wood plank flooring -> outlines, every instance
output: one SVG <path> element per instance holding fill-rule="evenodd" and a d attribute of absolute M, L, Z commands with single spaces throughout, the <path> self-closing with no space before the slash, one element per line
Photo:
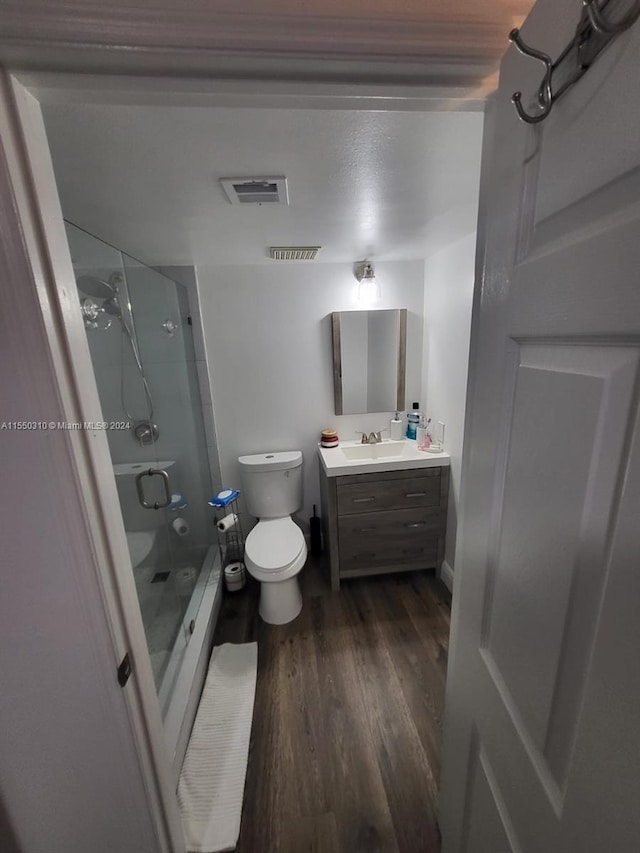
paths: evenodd
<path fill-rule="evenodd" d="M 332 593 L 324 578 L 321 560 L 309 561 L 302 573 L 303 611 L 294 622 L 282 627 L 263 624 L 257 612 L 259 589 L 255 580 L 239 594 L 226 594 L 215 643 L 258 641 L 258 677 L 250 753 L 238 853 L 436 853 L 441 849 L 436 817 L 441 722 L 443 709 L 449 631 L 450 597 L 445 587 L 429 572 L 369 577 L 346 582 L 339 593 Z"/>

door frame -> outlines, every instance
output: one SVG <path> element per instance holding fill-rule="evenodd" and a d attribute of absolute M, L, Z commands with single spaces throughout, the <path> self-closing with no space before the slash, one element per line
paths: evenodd
<path fill-rule="evenodd" d="M 244 106 L 338 109 L 416 110 L 441 109 L 482 111 L 486 93 L 463 87 L 379 83 L 379 63 L 368 63 L 371 82 L 339 83 L 325 81 L 318 66 L 336 60 L 333 53 L 296 62 L 295 80 L 260 79 L 263 53 L 245 51 L 244 58 L 257 76 L 249 80 L 175 76 L 192 68 L 188 55 L 166 59 L 166 77 L 154 67 L 155 76 L 96 75 L 93 50 L 72 52 L 64 73 L 45 68 L 49 53 L 41 45 L 22 47 L 19 59 L 0 70 L 0 140 L 5 148 L 17 202 L 17 211 L 6 198 L 0 198 L 0 218 L 17 216 L 25 238 L 26 252 L 35 277 L 41 314 L 32 321 L 44 326 L 66 420 L 72 423 L 103 420 L 85 332 L 75 296 L 75 282 L 40 103 L 88 101 L 94 104 Z M 97 578 L 111 630 L 115 664 L 129 651 L 135 662 L 134 676 L 125 692 L 133 736 L 146 783 L 150 809 L 163 851 L 185 851 L 169 759 L 166 755 L 163 727 L 139 609 L 115 484 L 104 481 L 100 474 L 112 465 L 105 432 L 84 430 L 70 433 L 76 477 L 83 497 L 85 522 L 96 554 Z M 127 70 L 141 72 L 158 52 L 134 29 L 134 61 L 127 61 Z M 86 30 L 74 19 L 64 22 L 73 42 L 86 43 Z M 160 28 L 154 40 L 159 47 L 172 37 L 171 27 Z M 390 55 L 403 55 L 403 37 L 389 40 Z M 0 60 L 8 58 L 0 33 Z M 108 46 L 100 43 L 91 46 L 97 52 Z M 52 38 L 50 50 L 58 51 Z"/>
<path fill-rule="evenodd" d="M 311 10 L 306 13 L 209 8 L 212 4 L 129 6 L 127 0 L 107 0 L 100 4 L 80 3 L 76 0 L 5 0 L 0 25 L 0 63 L 11 68 L 87 72 L 186 76 L 226 79 L 333 81 L 339 78 L 350 83 L 393 81 L 402 88 L 417 86 L 439 86 L 447 98 L 456 85 L 468 98 L 476 86 L 469 81 L 487 74 L 481 85 L 482 97 L 495 88 L 495 74 L 509 29 L 522 23 L 510 15 L 508 21 L 495 22 L 478 15 L 470 28 L 464 28 L 445 11 L 430 20 L 407 15 L 396 17 L 378 13 L 366 17 L 348 9 L 332 15 Z"/>
<path fill-rule="evenodd" d="M 103 420 L 86 336 L 77 306 L 75 279 L 39 103 L 16 78 L 4 71 L 0 81 L 0 136 L 16 201 L 0 196 L 0 220 L 17 218 L 24 237 L 24 251 L 34 279 L 41 314 L 32 316 L 32 324 L 45 332 L 46 344 L 56 376 L 57 391 L 65 421 L 72 424 L 95 423 Z M 123 694 L 161 853 L 184 852 L 180 817 L 171 784 L 170 766 L 164 745 L 163 727 L 142 623 L 115 482 L 105 482 L 101 472 L 111 468 L 111 459 L 105 431 L 97 429 L 73 429 L 67 431 L 75 476 L 82 499 L 84 529 L 88 532 L 96 561 L 86 571 L 95 570 L 95 582 L 100 591 L 110 632 L 114 671 L 127 652 L 133 663 L 133 673 Z"/>

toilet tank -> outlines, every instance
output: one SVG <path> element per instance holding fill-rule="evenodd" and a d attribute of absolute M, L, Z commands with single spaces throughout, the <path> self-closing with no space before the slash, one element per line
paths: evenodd
<path fill-rule="evenodd" d="M 302 506 L 302 451 L 286 451 L 243 456 L 239 456 L 242 488 L 249 513 L 261 519 L 285 517 L 294 513 Z"/>

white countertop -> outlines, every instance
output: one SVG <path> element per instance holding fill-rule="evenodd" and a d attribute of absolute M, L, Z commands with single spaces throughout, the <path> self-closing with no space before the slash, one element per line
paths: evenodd
<path fill-rule="evenodd" d="M 388 439 L 378 444 L 364 445 L 357 441 L 341 441 L 337 447 L 325 448 L 318 445 L 318 450 L 323 468 L 328 477 L 349 475 L 446 466 L 450 466 L 450 455 L 445 452 L 434 453 L 418 450 L 416 442 L 406 439 L 394 441 Z M 364 458 L 348 458 L 346 453 L 364 454 Z"/>

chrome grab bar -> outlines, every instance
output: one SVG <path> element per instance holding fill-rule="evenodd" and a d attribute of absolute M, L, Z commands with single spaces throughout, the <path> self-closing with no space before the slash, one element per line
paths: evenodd
<path fill-rule="evenodd" d="M 172 495 L 168 473 L 162 469 L 149 468 L 136 476 L 136 485 L 139 502 L 144 508 L 157 510 L 169 506 L 172 499 Z M 147 477 L 161 476 L 165 493 L 165 503 L 154 502 L 152 505 L 147 501 L 144 494 L 144 490 L 142 482 L 143 478 Z"/>

